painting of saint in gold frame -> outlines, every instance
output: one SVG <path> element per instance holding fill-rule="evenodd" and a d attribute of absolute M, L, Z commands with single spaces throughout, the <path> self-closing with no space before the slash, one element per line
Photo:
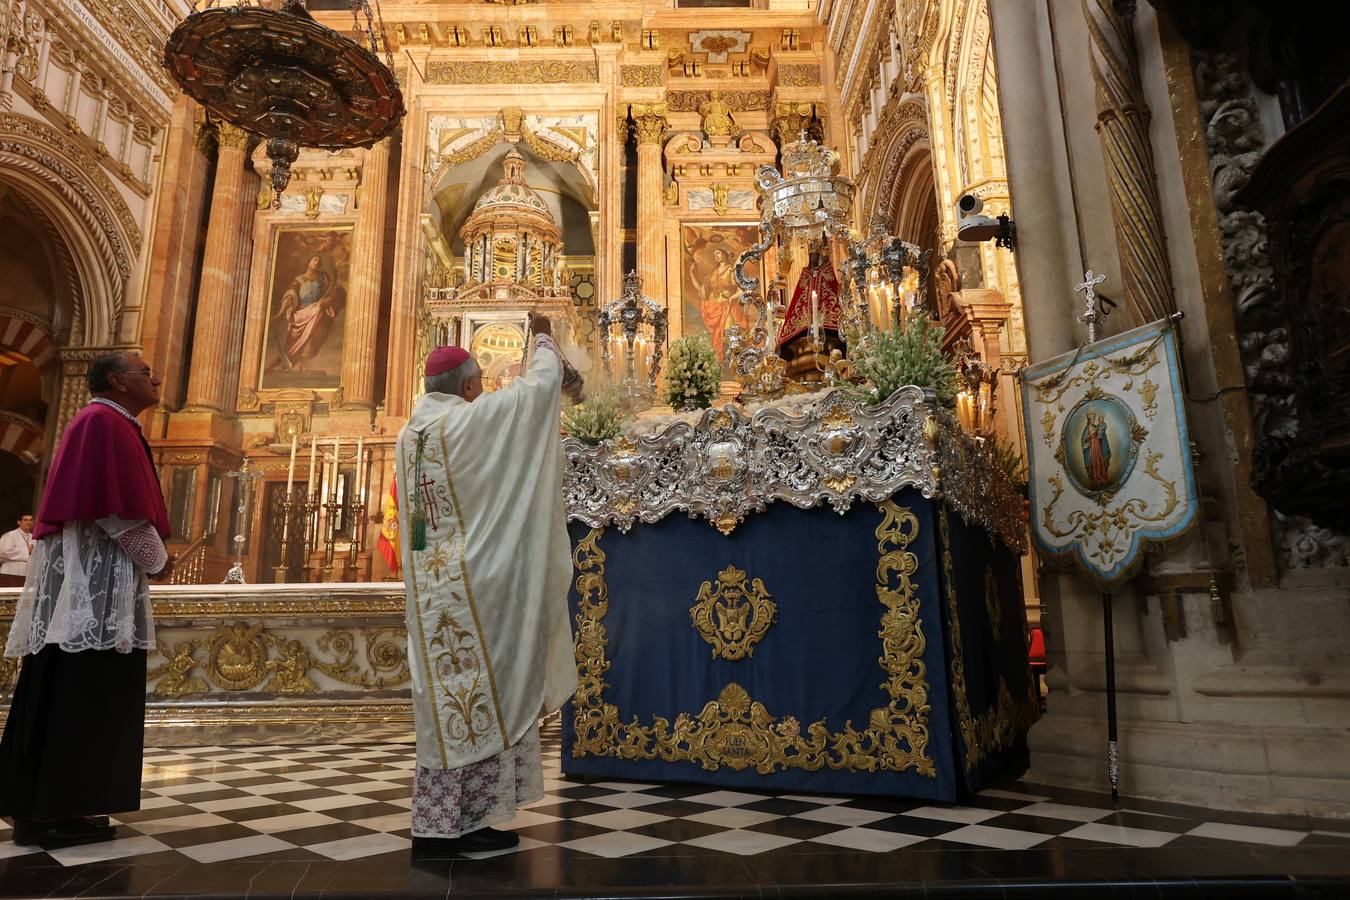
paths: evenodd
<path fill-rule="evenodd" d="M 259 383 L 261 389 L 305 388 L 310 389 L 335 389 L 339 386 L 352 244 L 352 228 L 280 228 L 275 232 L 268 288 L 269 301 L 263 341 L 262 370 Z"/>
<path fill-rule="evenodd" d="M 681 309 L 684 336 L 705 333 L 720 358 L 726 361 L 727 329 L 734 324 L 740 326 L 743 335 L 747 335 L 755 317 L 739 303 L 740 292 L 735 280 L 735 265 L 740 254 L 753 245 L 758 237 L 758 226 L 754 224 L 703 225 L 687 224 L 682 227 L 682 264 Z M 757 274 L 757 265 L 752 265 L 747 274 Z"/>

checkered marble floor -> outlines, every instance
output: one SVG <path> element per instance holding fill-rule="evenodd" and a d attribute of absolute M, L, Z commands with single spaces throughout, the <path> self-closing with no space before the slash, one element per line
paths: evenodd
<path fill-rule="evenodd" d="M 696 785 L 574 781 L 561 776 L 557 720 L 546 724 L 543 733 L 546 797 L 522 810 L 509 826 L 523 837 L 515 851 L 474 856 L 511 856 L 536 868 L 562 859 L 697 856 L 785 859 L 806 854 L 893 854 L 901 850 L 1146 848 L 1321 847 L 1334 854 L 1350 853 L 1350 825 L 1215 812 L 1146 801 L 1128 801 L 1129 812 L 1113 812 L 1106 796 L 1009 782 L 983 791 L 967 805 L 948 807 L 898 799 L 759 794 Z M 26 863 L 76 867 L 100 863 L 171 866 L 253 860 L 322 862 L 385 859 L 406 867 L 410 844 L 409 813 L 414 761 L 411 743 L 149 749 L 146 753 L 142 810 L 118 816 L 117 840 L 73 848 L 20 847 L 8 842 L 9 827 L 0 832 L 0 875 Z"/>

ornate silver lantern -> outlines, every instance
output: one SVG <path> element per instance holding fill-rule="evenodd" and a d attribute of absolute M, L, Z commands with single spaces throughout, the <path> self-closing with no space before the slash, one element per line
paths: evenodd
<path fill-rule="evenodd" d="M 839 172 L 839 155 L 802 133 L 797 141 L 782 148 L 782 173 L 771 166 L 761 166 L 756 177 L 761 215 L 759 241 L 737 258 L 736 275 L 742 306 L 756 310 L 757 316 L 747 335 L 731 335 L 733 372 L 746 387 L 745 396 L 766 400 L 789 388 L 771 331 L 776 305 L 761 291 L 761 278 L 746 271 L 750 263 L 763 264 L 766 252 L 776 246 L 780 272 L 787 271 L 784 263 L 794 243 L 825 250 L 832 258 L 842 259 L 841 286 L 853 301 L 842 305 L 842 328 L 864 340 L 873 329 L 902 326 L 906 316 L 917 308 L 928 278 L 928 256 L 915 245 L 888 234 L 881 223 L 875 223 L 866 238 L 848 227 L 856 186 Z M 832 378 L 845 370 L 840 360 L 823 357 L 818 364 Z M 812 346 L 822 351 L 819 322 L 812 321 Z"/>

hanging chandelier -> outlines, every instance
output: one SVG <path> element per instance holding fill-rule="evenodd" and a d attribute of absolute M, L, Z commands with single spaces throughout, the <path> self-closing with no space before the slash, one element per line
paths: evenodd
<path fill-rule="evenodd" d="M 165 47 L 164 65 L 185 92 L 217 117 L 265 139 L 275 206 L 291 178 L 291 166 L 302 146 L 329 150 L 370 146 L 395 131 L 405 112 L 402 95 L 395 78 L 377 0 L 352 0 L 354 40 L 313 20 L 303 0 L 282 0 L 279 8 L 264 6 L 261 0 L 206 0 L 175 28 Z"/>

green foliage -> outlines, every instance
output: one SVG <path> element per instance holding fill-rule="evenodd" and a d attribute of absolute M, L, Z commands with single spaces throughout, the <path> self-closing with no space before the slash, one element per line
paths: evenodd
<path fill-rule="evenodd" d="M 902 386 L 913 385 L 935 391 L 939 404 L 954 409 L 956 393 L 956 371 L 942 351 L 943 327 L 921 313 L 910 317 L 903 327 L 885 331 L 874 331 L 863 337 L 851 335 L 848 343 L 849 353 L 856 374 L 862 376 L 874 389 L 870 397 L 873 402 L 882 402 Z"/>
<path fill-rule="evenodd" d="M 1014 485 L 1025 485 L 1028 480 L 1028 473 L 1023 459 L 1018 449 L 1006 439 L 996 438 L 990 443 L 988 452 L 995 467 L 1003 472 L 1011 480 Z"/>
<path fill-rule="evenodd" d="M 676 411 L 686 411 L 709 408 L 718 395 L 721 380 L 722 366 L 706 335 L 700 334 L 681 338 L 672 343 L 666 368 L 666 380 L 663 400 Z"/>
<path fill-rule="evenodd" d="M 563 412 L 562 421 L 569 435 L 588 445 L 593 446 L 618 435 L 624 412 L 619 392 L 612 387 L 606 387 L 589 395 L 583 403 L 575 405 Z"/>

